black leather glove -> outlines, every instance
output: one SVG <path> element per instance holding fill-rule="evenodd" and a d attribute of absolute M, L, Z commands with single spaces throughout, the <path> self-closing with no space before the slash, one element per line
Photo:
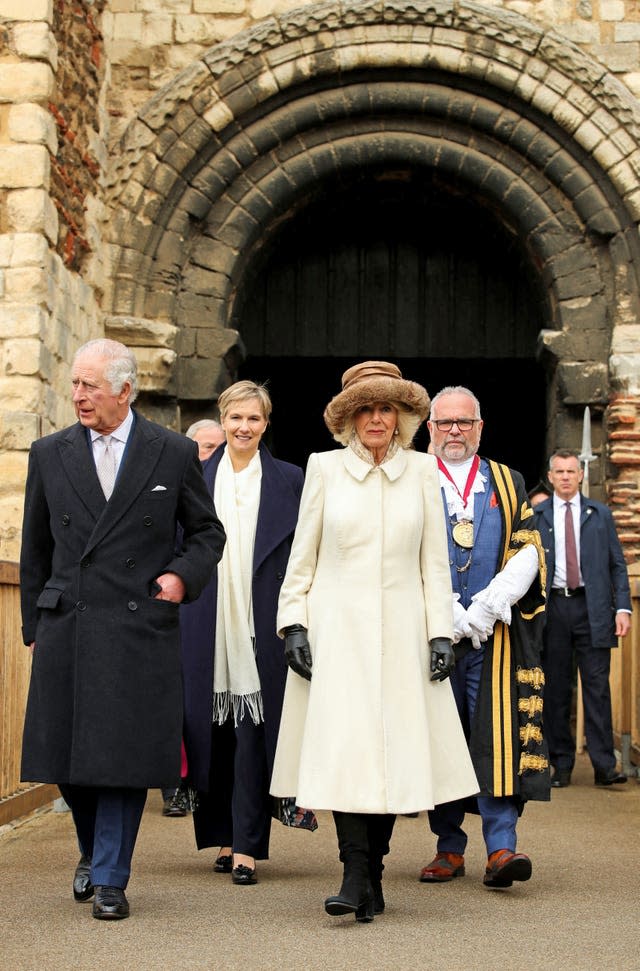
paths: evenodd
<path fill-rule="evenodd" d="M 296 624 L 284 628 L 285 642 L 285 656 L 288 666 L 297 674 L 307 680 L 311 680 L 312 657 L 306 629 L 302 625 Z"/>
<path fill-rule="evenodd" d="M 449 677 L 455 666 L 455 656 L 452 641 L 447 638 L 435 638 L 430 641 L 431 657 L 431 681 L 442 681 Z"/>

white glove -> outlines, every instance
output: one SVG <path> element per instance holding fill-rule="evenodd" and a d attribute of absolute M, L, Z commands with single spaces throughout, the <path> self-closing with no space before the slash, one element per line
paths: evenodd
<path fill-rule="evenodd" d="M 454 630 L 453 643 L 456 644 L 461 640 L 472 636 L 472 630 L 467 615 L 467 611 L 464 609 L 459 601 L 459 594 L 453 594 L 453 628 Z"/>
<path fill-rule="evenodd" d="M 471 628 L 471 636 L 473 647 L 477 649 L 492 635 L 496 619 L 495 613 L 481 602 L 474 600 L 467 610 L 467 619 Z"/>

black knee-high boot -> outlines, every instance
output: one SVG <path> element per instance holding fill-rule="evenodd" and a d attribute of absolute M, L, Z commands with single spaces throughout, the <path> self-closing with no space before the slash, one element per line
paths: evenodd
<path fill-rule="evenodd" d="M 340 859 L 344 866 L 342 886 L 338 895 L 328 897 L 325 901 L 325 911 L 331 915 L 342 915 L 355 912 L 356 921 L 369 922 L 374 918 L 373 899 L 369 870 L 369 853 L 367 829 L 367 816 L 360 814 L 333 812 L 338 839 Z"/>
<path fill-rule="evenodd" d="M 389 814 L 381 815 L 373 814 L 367 818 L 368 826 L 369 850 L 369 869 L 374 901 L 374 914 L 382 914 L 385 908 L 385 903 L 382 888 L 382 873 L 384 869 L 383 857 L 388 854 L 390 847 L 390 841 L 395 822 L 397 816 Z"/>

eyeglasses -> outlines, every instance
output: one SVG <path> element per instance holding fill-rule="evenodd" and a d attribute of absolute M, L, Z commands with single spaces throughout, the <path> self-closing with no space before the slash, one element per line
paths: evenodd
<path fill-rule="evenodd" d="M 455 418 L 453 419 L 449 419 L 433 420 L 432 423 L 436 426 L 439 431 L 447 432 L 451 430 L 454 424 L 457 425 L 459 431 L 464 432 L 470 431 L 475 423 L 479 422 L 482 419 L 462 418 Z"/>

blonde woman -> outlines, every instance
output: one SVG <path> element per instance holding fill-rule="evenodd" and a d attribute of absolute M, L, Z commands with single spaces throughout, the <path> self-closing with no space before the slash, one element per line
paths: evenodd
<path fill-rule="evenodd" d="M 185 738 L 190 784 L 199 791 L 198 805 L 193 815 L 197 848 L 220 847 L 213 870 L 230 874 L 237 885 L 256 884 L 256 860 L 268 859 L 271 818 L 270 782 L 286 676 L 286 662 L 275 631 L 277 603 L 295 527 L 304 475 L 299 467 L 274 459 L 262 441 L 273 408 L 266 387 L 247 380 L 231 385 L 219 398 L 220 421 L 226 438 L 203 468 L 204 477 L 218 505 L 220 519 L 226 525 L 227 545 L 213 580 L 196 603 L 182 607 L 181 621 L 185 694 Z"/>

